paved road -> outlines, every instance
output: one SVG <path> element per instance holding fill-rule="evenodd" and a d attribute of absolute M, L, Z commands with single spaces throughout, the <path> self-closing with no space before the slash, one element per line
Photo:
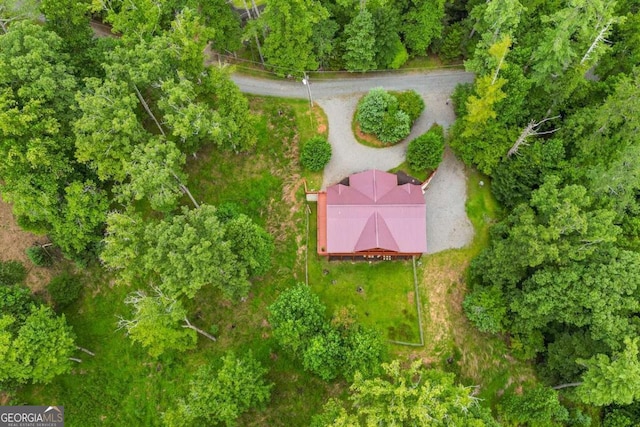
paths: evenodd
<path fill-rule="evenodd" d="M 449 94 L 458 83 L 473 82 L 474 74 L 456 70 L 438 70 L 427 72 L 397 73 L 380 73 L 373 76 L 365 76 L 355 75 L 351 78 L 333 79 L 329 80 L 311 79 L 310 87 L 313 100 L 366 92 L 375 87 L 383 87 L 390 90 L 402 90 L 415 89 L 421 92 L 444 95 Z M 287 81 L 264 79 L 237 74 L 231 77 L 243 92 L 261 95 L 295 98 L 308 98 L 307 90 L 300 80 Z"/>

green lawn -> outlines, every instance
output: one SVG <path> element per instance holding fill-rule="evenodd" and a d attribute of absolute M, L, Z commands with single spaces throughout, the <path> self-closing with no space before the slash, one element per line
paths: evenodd
<path fill-rule="evenodd" d="M 311 202 L 310 228 L 308 261 L 309 271 L 309 285 L 327 307 L 332 314 L 339 307 L 354 306 L 359 319 L 362 324 L 379 329 L 385 337 L 391 340 L 419 343 L 420 340 L 415 302 L 413 272 L 411 261 L 364 262 L 340 261 L 330 261 L 316 254 L 316 204 Z"/>

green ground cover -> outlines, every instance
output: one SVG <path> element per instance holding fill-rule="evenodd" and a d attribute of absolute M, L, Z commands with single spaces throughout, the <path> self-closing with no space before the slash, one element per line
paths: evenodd
<path fill-rule="evenodd" d="M 218 360 L 225 351 L 231 349 L 239 353 L 249 350 L 270 370 L 268 377 L 275 385 L 269 407 L 264 411 L 250 411 L 239 420 L 239 426 L 287 426 L 308 424 L 311 415 L 318 411 L 330 394 L 340 393 L 340 389 L 304 372 L 299 365 L 280 352 L 270 335 L 266 307 L 274 301 L 279 292 L 304 278 L 299 256 L 297 234 L 302 233 L 303 215 L 293 204 L 304 201 L 296 156 L 299 138 L 309 138 L 313 132 L 308 115 L 308 102 L 252 97 L 252 109 L 261 114 L 258 126 L 258 144 L 253 153 L 237 154 L 206 148 L 188 162 L 189 187 L 197 200 L 214 205 L 224 201 L 234 201 L 241 210 L 266 227 L 277 238 L 273 266 L 268 274 L 256 282 L 248 300 L 237 303 L 223 300 L 214 290 L 203 289 L 191 303 L 188 309 L 198 326 L 216 333 L 219 341 L 199 340 L 197 349 L 182 353 L 168 353 L 156 360 L 116 329 L 118 316 L 129 316 L 129 309 L 123 302 L 126 295 L 138 287 L 115 283 L 113 274 L 95 264 L 83 274 L 84 289 L 80 300 L 66 309 L 67 318 L 78 337 L 77 343 L 95 352 L 95 358 L 80 352 L 82 360 L 71 374 L 58 377 L 48 386 L 28 386 L 21 389 L 13 399 L 16 404 L 64 404 L 68 426 L 154 426 L 162 424 L 159 414 L 172 406 L 177 398 L 187 392 L 189 375 L 206 361 Z"/>
<path fill-rule="evenodd" d="M 420 340 L 415 302 L 413 272 L 411 261 L 364 262 L 340 261 L 329 261 L 324 257 L 318 256 L 316 252 L 316 203 L 309 204 L 311 209 L 308 262 L 309 270 L 309 285 L 327 307 L 332 314 L 339 307 L 354 306 L 360 323 L 380 330 L 387 339 L 401 341 L 419 343 Z"/>
<path fill-rule="evenodd" d="M 15 395 L 13 404 L 64 404 L 69 426 L 161 426 L 160 414 L 174 404 L 176 399 L 187 391 L 189 375 L 207 361 L 217 361 L 226 350 L 233 349 L 237 354 L 250 350 L 269 371 L 268 379 L 275 384 L 268 409 L 247 412 L 237 423 L 244 426 L 288 426 L 307 425 L 329 396 L 344 396 L 347 384 L 342 382 L 326 383 L 302 370 L 300 364 L 281 352 L 272 339 L 266 309 L 285 288 L 305 280 L 305 248 L 306 226 L 302 179 L 303 174 L 297 162 L 298 143 L 318 132 L 318 124 L 309 119 L 308 102 L 265 98 L 251 98 L 252 109 L 261 115 L 258 125 L 258 145 L 252 153 L 236 154 L 207 148 L 188 161 L 189 185 L 196 199 L 211 204 L 233 201 L 246 213 L 268 229 L 277 239 L 272 269 L 264 277 L 256 281 L 248 300 L 236 303 L 224 300 L 216 291 L 204 288 L 190 304 L 188 310 L 197 326 L 217 334 L 218 341 L 199 340 L 197 349 L 182 353 L 167 353 L 156 361 L 116 329 L 118 316 L 128 316 L 129 310 L 122 300 L 138 286 L 115 283 L 113 274 L 95 264 L 83 274 L 84 289 L 81 298 L 64 312 L 78 337 L 77 343 L 95 352 L 95 357 L 80 353 L 83 360 L 71 374 L 58 377 L 48 386 L 25 386 Z M 480 175 L 470 173 L 468 211 L 478 234 L 472 247 L 421 257 L 418 273 L 425 329 L 425 348 L 415 348 L 391 345 L 391 357 L 420 357 L 427 363 L 458 373 L 463 383 L 480 385 L 480 396 L 494 402 L 499 391 L 531 378 L 529 367 L 510 358 L 502 340 L 480 334 L 465 318 L 460 305 L 466 289 L 464 272 L 469 261 L 486 243 L 487 230 L 497 212 L 488 185 L 479 186 Z M 309 226 L 311 240 L 308 252 L 310 284 L 330 310 L 347 305 L 354 305 L 362 323 L 379 328 L 387 338 L 417 342 L 419 339 L 410 262 L 354 263 L 325 261 L 315 255 L 315 213 L 313 208 Z"/>

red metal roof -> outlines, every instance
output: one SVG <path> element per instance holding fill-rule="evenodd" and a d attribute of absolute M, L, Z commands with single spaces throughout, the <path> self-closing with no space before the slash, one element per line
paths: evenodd
<path fill-rule="evenodd" d="M 424 197 L 419 185 L 411 184 L 398 185 L 396 175 L 376 170 L 370 170 L 349 176 L 349 185 L 337 184 L 327 188 L 326 195 L 326 249 L 327 253 L 351 253 L 380 250 L 404 253 L 426 253 L 426 207 Z"/>

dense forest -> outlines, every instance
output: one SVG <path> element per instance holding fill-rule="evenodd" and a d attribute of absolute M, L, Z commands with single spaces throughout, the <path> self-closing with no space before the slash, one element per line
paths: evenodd
<path fill-rule="evenodd" d="M 134 382 L 148 397 L 145 410 L 128 408 L 112 425 L 274 425 L 282 412 L 290 411 L 294 425 L 575 426 L 633 427 L 640 422 L 640 0 L 470 0 L 268 0 L 260 5 L 212 0 L 108 0 L 3 0 L 0 6 L 0 192 L 23 230 L 48 237 L 52 245 L 29 247 L 28 256 L 34 265 L 61 264 L 64 271 L 48 285 L 48 297 L 34 294 L 23 285 L 26 269 L 16 261 L 3 261 L 0 267 L 0 383 L 3 404 L 47 404 L 40 397 L 80 400 L 71 425 L 96 425 L 98 415 L 89 413 L 101 393 L 113 408 Z M 296 276 L 298 239 L 281 224 L 302 222 L 302 209 L 274 208 L 268 197 L 286 200 L 288 169 L 299 168 L 296 148 L 303 131 L 293 103 L 245 97 L 231 80 L 232 67 L 211 60 L 208 49 L 234 62 L 252 60 L 281 77 L 322 70 L 357 72 L 400 68 L 427 56 L 437 63 L 459 65 L 476 74 L 475 83 L 458 86 L 452 96 L 457 119 L 446 135 L 448 145 L 467 166 L 482 173 L 500 207 L 486 243 L 462 274 L 468 291 L 461 306 L 481 339 L 494 339 L 508 347 L 507 356 L 534 369 L 534 379 L 483 400 L 447 367 L 410 362 L 375 329 L 362 323 L 349 308 L 332 311 Z M 131 379 L 121 379 L 117 390 L 95 382 L 83 394 L 76 365 L 86 358 L 100 358 L 98 333 L 73 332 L 83 316 L 105 316 L 105 335 L 117 334 L 133 373 L 154 378 L 152 392 Z M 269 195 L 256 202 L 226 194 L 223 183 L 239 164 L 266 168 L 247 178 L 246 187 Z M 92 312 L 91 296 L 111 293 L 110 310 Z M 91 20 L 109 24 L 115 37 L 94 38 Z M 97 376 L 118 370 L 119 354 L 95 369 Z M 249 330 L 236 343 L 227 334 L 244 322 Z M 215 325 L 229 319 L 230 327 L 222 331 Z M 292 409 L 286 401 L 298 398 L 301 402 Z"/>

